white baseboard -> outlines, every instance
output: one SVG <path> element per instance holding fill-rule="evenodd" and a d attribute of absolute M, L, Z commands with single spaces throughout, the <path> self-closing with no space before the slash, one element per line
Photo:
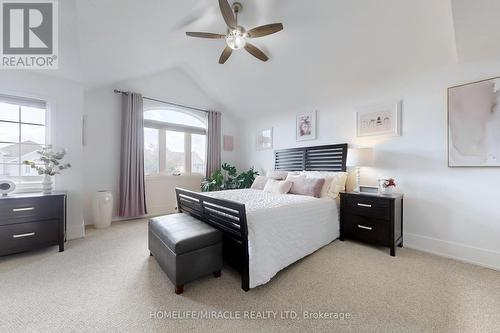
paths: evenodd
<path fill-rule="evenodd" d="M 500 271 L 500 252 L 484 249 L 474 247 L 457 243 L 420 235 L 408 233 L 404 233 L 404 247 L 413 249 L 465 262 Z"/>

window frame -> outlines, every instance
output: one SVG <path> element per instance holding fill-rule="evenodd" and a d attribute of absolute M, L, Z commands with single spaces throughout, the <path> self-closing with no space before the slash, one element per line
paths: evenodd
<path fill-rule="evenodd" d="M 22 125 L 28 125 L 44 127 L 45 133 L 45 143 L 40 146 L 46 146 L 51 144 L 51 120 L 50 105 L 49 101 L 41 99 L 21 96 L 9 95 L 0 93 L 0 102 L 2 103 L 14 105 L 18 108 L 18 121 L 0 120 L 1 123 L 7 123 L 19 125 L 18 132 L 18 142 L 14 142 L 0 141 L 1 144 L 15 144 L 19 145 L 19 163 L 0 163 L 6 165 L 17 165 L 19 176 L 8 176 L 8 178 L 13 180 L 19 186 L 28 186 L 27 190 L 31 190 L 37 188 L 41 183 L 44 177 L 39 175 L 23 176 L 23 172 L 22 168 L 26 167 L 23 163 L 21 154 L 22 150 L 22 131 L 21 129 Z M 45 109 L 45 125 L 35 123 L 25 122 L 22 121 L 21 112 L 22 107 L 28 107 L 41 109 Z M 18 189 L 16 192 L 20 192 Z"/>
<path fill-rule="evenodd" d="M 204 135 L 206 137 L 208 129 L 200 127 L 179 124 L 154 120 L 144 119 L 144 128 L 149 128 L 158 130 L 158 137 L 159 163 L 158 168 L 159 172 L 156 174 L 147 174 L 146 177 L 153 177 L 161 175 L 171 175 L 174 173 L 166 171 L 167 152 L 166 133 L 167 131 L 176 132 L 184 133 L 184 170 L 183 174 L 193 174 L 192 169 L 192 134 Z M 158 110 L 178 112 L 183 113 L 199 120 L 200 120 L 206 124 L 206 119 L 202 119 L 199 115 L 189 110 L 181 110 L 176 107 L 168 108 L 170 107 L 155 107 L 143 109 L 143 112 Z"/>

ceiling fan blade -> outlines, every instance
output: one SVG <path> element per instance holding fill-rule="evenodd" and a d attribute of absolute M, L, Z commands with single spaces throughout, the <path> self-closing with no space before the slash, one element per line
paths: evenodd
<path fill-rule="evenodd" d="M 219 0 L 219 6 L 223 17 L 225 22 L 226 22 L 227 26 L 234 29 L 234 27 L 235 29 L 237 24 L 235 16 L 231 6 L 227 0 Z"/>
<path fill-rule="evenodd" d="M 225 35 L 212 33 L 202 32 L 186 32 L 186 35 L 192 37 L 202 38 L 215 39 L 221 39 L 225 38 Z"/>
<path fill-rule="evenodd" d="M 231 55 L 233 50 L 228 46 L 226 46 L 226 47 L 223 51 L 219 59 L 219 64 L 224 64 Z"/>
<path fill-rule="evenodd" d="M 251 54 L 257 58 L 265 62 L 269 59 L 262 51 L 253 45 L 249 43 L 248 42 L 245 46 L 245 49 Z"/>
<path fill-rule="evenodd" d="M 283 24 L 281 23 L 272 23 L 274 24 L 270 24 L 257 27 L 252 29 L 248 31 L 248 36 L 251 38 L 256 38 L 266 36 L 280 31 L 283 30 Z"/>

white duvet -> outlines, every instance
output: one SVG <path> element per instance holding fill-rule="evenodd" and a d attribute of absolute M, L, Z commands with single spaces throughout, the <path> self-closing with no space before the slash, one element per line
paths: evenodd
<path fill-rule="evenodd" d="M 267 282 L 282 269 L 328 244 L 339 237 L 339 224 L 337 202 L 329 198 L 319 199 L 305 196 L 286 194 L 273 194 L 259 190 L 243 189 L 208 193 L 212 197 L 234 201 L 245 204 L 247 216 L 249 249 L 249 268 L 250 288 L 254 288 Z"/>

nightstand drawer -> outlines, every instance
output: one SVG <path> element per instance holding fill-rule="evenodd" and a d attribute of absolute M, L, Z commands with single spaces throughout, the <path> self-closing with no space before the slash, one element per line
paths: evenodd
<path fill-rule="evenodd" d="M 4 226 L 0 226 L 0 243 L 2 246 L 0 250 L 0 255 L 2 255 L 24 251 L 41 246 L 53 244 L 57 244 L 59 236 L 59 221 L 55 220 L 48 220 L 48 221 L 25 223 Z"/>
<path fill-rule="evenodd" d="M 345 215 L 344 220 L 343 229 L 345 236 L 355 239 L 358 239 L 364 241 L 386 245 L 388 243 L 389 235 L 389 223 L 386 221 L 373 219 L 361 216 L 353 215 Z"/>
<path fill-rule="evenodd" d="M 382 200 L 378 198 L 374 198 L 366 196 L 348 196 L 346 199 L 346 204 L 350 214 L 373 218 L 377 219 L 390 220 L 390 208 L 388 200 Z"/>
<path fill-rule="evenodd" d="M 61 204 L 63 202 L 57 197 L 39 197 L 37 198 L 5 199 L 0 201 L 0 225 L 6 225 L 47 219 L 58 219 L 63 208 Z"/>

